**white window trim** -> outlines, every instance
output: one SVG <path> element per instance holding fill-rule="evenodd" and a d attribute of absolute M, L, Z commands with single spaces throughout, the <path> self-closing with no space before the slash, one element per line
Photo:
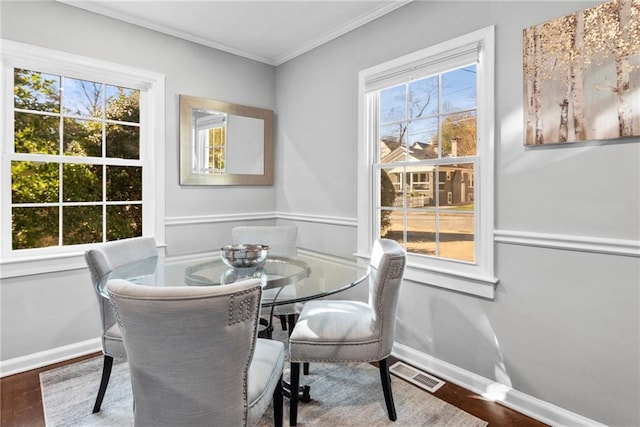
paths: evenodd
<path fill-rule="evenodd" d="M 478 146 L 480 161 L 477 170 L 479 185 L 477 185 L 475 197 L 478 207 L 476 211 L 476 232 L 478 244 L 476 250 L 477 263 L 471 263 L 424 257 L 409 254 L 405 276 L 409 280 L 492 299 L 495 295 L 495 286 L 498 281 L 494 274 L 494 130 L 495 124 L 494 101 L 495 90 L 494 75 L 494 31 L 494 25 L 484 28 L 361 71 L 359 75 L 358 88 L 358 194 L 357 213 L 358 217 L 357 238 L 357 255 L 364 258 L 369 258 L 374 236 L 377 232 L 372 207 L 375 200 L 373 164 L 376 153 L 368 143 L 372 131 L 368 124 L 375 118 L 366 116 L 367 108 L 365 82 L 376 76 L 418 63 L 426 58 L 446 56 L 449 51 L 475 43 L 480 45 L 479 54 L 477 107 L 478 115 Z"/>
<path fill-rule="evenodd" d="M 4 39 L 0 39 L 0 49 L 3 80 L 0 84 L 0 121 L 3 131 L 0 164 L 0 218 L 2 243 L 0 249 L 0 278 L 4 278 L 68 270 L 86 267 L 83 256 L 85 251 L 94 245 L 76 245 L 68 247 L 45 248 L 16 251 L 11 250 L 11 227 L 6 227 L 11 216 L 11 173 L 9 153 L 11 149 L 13 124 L 13 67 L 19 67 L 37 70 L 53 71 L 64 75 L 117 83 L 123 86 L 142 89 L 141 97 L 146 97 L 148 108 L 141 112 L 141 123 L 148 123 L 141 131 L 141 159 L 144 163 L 142 199 L 146 207 L 143 211 L 143 235 L 154 237 L 160 246 L 164 246 L 165 193 L 165 78 L 163 74 L 58 51 Z"/>

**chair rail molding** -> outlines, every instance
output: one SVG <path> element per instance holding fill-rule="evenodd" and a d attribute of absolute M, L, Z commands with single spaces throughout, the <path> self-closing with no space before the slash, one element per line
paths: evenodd
<path fill-rule="evenodd" d="M 498 243 L 554 249 L 596 253 L 601 254 L 636 257 L 640 257 L 640 240 L 594 237 L 596 236 L 585 236 L 545 233 L 527 231 L 509 230 L 494 230 L 494 241 Z"/>
<path fill-rule="evenodd" d="M 274 212 L 256 212 L 254 213 L 234 213 L 226 214 L 204 215 L 171 216 L 165 217 L 165 226 L 168 227 L 203 224 L 222 223 L 241 221 L 262 220 L 267 220 L 276 219 Z"/>
<path fill-rule="evenodd" d="M 207 215 L 179 216 L 170 217 L 168 215 L 165 220 L 166 227 L 205 224 L 244 221 L 269 220 L 276 220 L 280 219 L 284 220 L 306 222 L 341 226 L 352 227 L 357 227 L 357 218 L 323 215 L 318 215 L 303 213 L 277 212 L 256 212 L 252 213 L 238 213 Z"/>

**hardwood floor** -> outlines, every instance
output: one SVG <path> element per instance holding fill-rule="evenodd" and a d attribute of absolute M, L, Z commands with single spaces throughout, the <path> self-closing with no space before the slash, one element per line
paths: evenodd
<path fill-rule="evenodd" d="M 40 372 L 100 355 L 101 352 L 79 358 L 7 377 L 0 379 L 0 411 L 1 415 L 0 425 L 4 427 L 36 427 L 45 426 L 41 395 L 39 376 Z M 476 394 L 450 383 L 446 384 L 436 391 L 435 396 L 471 414 L 488 422 L 490 426 L 507 426 L 542 427 L 546 425 L 494 402 L 489 401 Z M 397 422 L 397 426 L 402 426 L 401 422 Z M 401 380 L 395 376 L 393 380 Z"/>

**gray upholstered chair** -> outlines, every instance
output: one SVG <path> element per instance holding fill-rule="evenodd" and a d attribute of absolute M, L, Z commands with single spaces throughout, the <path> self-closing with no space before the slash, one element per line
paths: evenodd
<path fill-rule="evenodd" d="M 151 237 L 140 237 L 138 238 L 125 239 L 101 244 L 85 253 L 85 259 L 90 272 L 93 286 L 97 297 L 100 314 L 102 331 L 101 333 L 102 349 L 104 356 L 102 377 L 93 410 L 93 414 L 99 411 L 108 385 L 114 358 L 127 358 L 123 343 L 121 333 L 108 300 L 97 292 L 97 286 L 102 277 L 110 273 L 115 268 L 133 261 L 157 257 L 157 248 L 155 239 Z"/>
<path fill-rule="evenodd" d="M 264 244 L 269 246 L 269 256 L 295 257 L 297 254 L 297 226 L 240 226 L 232 228 L 232 240 L 234 244 Z M 261 315 L 269 320 L 268 329 L 272 327 L 271 322 L 272 314 L 279 317 L 283 329 L 287 329 L 287 321 L 292 324 L 295 323 L 294 317 L 301 311 L 302 304 L 295 304 L 282 305 L 263 309 Z M 272 301 L 277 298 L 284 299 L 295 297 L 295 288 L 292 286 L 288 286 L 281 289 L 265 289 L 263 292 L 263 301 Z M 292 328 L 288 328 L 290 333 Z"/>
<path fill-rule="evenodd" d="M 107 283 L 110 300 L 121 328 L 128 357 L 134 401 L 134 426 L 250 426 L 259 422 L 273 398 L 274 424 L 281 427 L 283 414 L 282 378 L 285 356 L 284 344 L 278 341 L 257 338 L 262 289 L 260 279 L 250 279 L 223 286 L 195 287 L 158 287 L 137 285 L 123 279 L 114 279 Z"/>
<path fill-rule="evenodd" d="M 403 278 L 406 260 L 405 250 L 395 241 L 386 239 L 377 239 L 372 250 L 369 272 L 369 296 L 368 303 L 340 300 L 314 300 L 306 303 L 290 336 L 291 390 L 297 390 L 299 385 L 300 371 L 299 362 L 378 362 L 383 391 L 389 418 L 394 422 L 397 418 L 393 400 L 387 359 L 390 355 L 394 340 L 396 316 L 400 288 Z M 290 422 L 292 426 L 296 425 L 298 398 L 294 392 L 290 400 Z"/>

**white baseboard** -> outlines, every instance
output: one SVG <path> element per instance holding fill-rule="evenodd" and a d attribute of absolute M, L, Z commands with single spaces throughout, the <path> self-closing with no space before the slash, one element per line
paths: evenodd
<path fill-rule="evenodd" d="M 468 390 L 491 399 L 511 409 L 552 426 L 591 426 L 604 427 L 605 425 L 516 390 L 433 357 L 402 344 L 395 343 L 393 349 L 393 356 L 414 366 L 445 380 L 456 384 Z"/>
<path fill-rule="evenodd" d="M 0 361 L 0 378 L 38 368 L 93 353 L 101 351 L 101 342 L 100 338 L 96 338 L 35 353 L 3 361 Z"/>

